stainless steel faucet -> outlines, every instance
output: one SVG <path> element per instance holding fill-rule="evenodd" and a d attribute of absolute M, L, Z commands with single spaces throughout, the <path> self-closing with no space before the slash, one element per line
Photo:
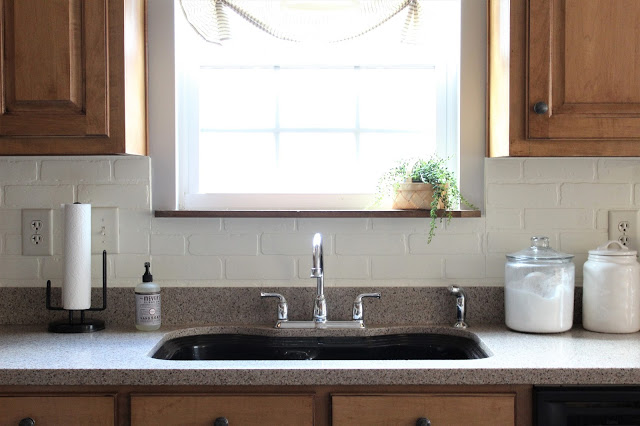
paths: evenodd
<path fill-rule="evenodd" d="M 316 323 L 326 323 L 327 319 L 327 311 L 326 300 L 324 294 L 324 279 L 323 256 L 322 234 L 316 233 L 313 238 L 312 243 L 312 265 L 310 278 L 317 278 L 317 293 L 314 301 L 313 316 L 313 321 Z"/>
<path fill-rule="evenodd" d="M 449 287 L 450 293 L 456 297 L 456 306 L 457 320 L 453 327 L 458 328 L 467 328 L 468 326 L 465 321 L 466 313 L 466 301 L 465 294 L 461 288 L 453 285 Z"/>

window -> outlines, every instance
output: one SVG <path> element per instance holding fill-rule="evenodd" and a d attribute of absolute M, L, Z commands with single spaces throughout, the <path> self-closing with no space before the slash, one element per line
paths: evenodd
<path fill-rule="evenodd" d="M 154 162 L 154 201 L 158 200 L 156 188 L 165 186 L 162 180 L 179 182 L 167 197 L 171 204 L 190 209 L 314 209 L 362 208 L 368 204 L 379 174 L 395 156 L 402 158 L 434 152 L 444 157 L 451 157 L 452 169 L 458 170 L 458 105 L 460 9 L 458 0 L 424 0 L 434 11 L 423 14 L 432 21 L 425 25 L 427 38 L 439 42 L 422 45 L 399 44 L 396 37 L 394 47 L 381 46 L 398 22 L 390 22 L 363 37 L 328 47 L 323 45 L 309 46 L 280 41 L 253 27 L 234 14 L 229 14 L 235 28 L 244 25 L 241 39 L 251 40 L 249 49 L 236 42 L 221 47 L 203 42 L 185 21 L 178 5 L 174 5 L 176 72 L 172 77 L 176 82 L 175 100 L 178 128 L 172 129 L 161 119 L 169 132 L 154 131 L 154 110 L 160 103 L 154 101 L 154 69 L 154 47 L 167 35 L 153 30 L 160 20 L 155 18 L 158 6 L 151 2 L 149 9 L 151 151 Z M 157 155 L 159 145 L 169 146 L 174 132 L 181 150 L 165 149 L 170 155 Z M 179 178 L 171 176 L 172 168 L 184 171 Z M 163 163 L 170 176 L 157 170 Z M 223 52 L 229 46 L 233 47 L 233 55 Z"/>

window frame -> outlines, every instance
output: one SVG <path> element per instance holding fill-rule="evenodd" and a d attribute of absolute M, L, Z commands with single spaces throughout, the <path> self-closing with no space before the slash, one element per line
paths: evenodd
<path fill-rule="evenodd" d="M 180 128 L 178 118 L 180 101 L 178 85 L 183 85 L 183 90 L 191 90 L 184 78 L 176 83 L 176 75 L 181 76 L 175 65 L 187 59 L 175 48 L 176 42 L 174 36 L 176 25 L 181 25 L 181 20 L 177 20 L 175 14 L 183 12 L 175 1 L 159 1 L 148 3 L 148 22 L 149 128 L 149 150 L 152 161 L 152 205 L 155 210 L 185 210 L 180 200 L 184 199 L 184 189 L 187 185 L 188 173 L 177 173 L 182 168 L 188 169 L 187 157 L 175 141 L 190 136 L 190 128 Z M 486 124 L 486 60 L 487 56 L 486 17 L 486 0 L 462 0 L 460 83 L 460 102 L 458 118 L 460 122 L 460 143 L 458 149 L 460 187 L 466 198 L 482 209 L 484 188 L 483 179 L 483 165 L 485 154 Z M 325 210 L 334 210 L 330 205 Z"/>

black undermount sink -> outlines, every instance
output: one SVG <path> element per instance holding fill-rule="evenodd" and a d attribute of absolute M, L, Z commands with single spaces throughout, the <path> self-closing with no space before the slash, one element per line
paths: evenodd
<path fill-rule="evenodd" d="M 172 360 L 461 360 L 487 358 L 487 354 L 476 341 L 468 337 L 429 333 L 431 334 L 400 334 L 373 336 L 325 337 L 281 337 L 234 334 L 206 334 L 178 337 L 167 341 L 151 356 L 157 359 Z"/>

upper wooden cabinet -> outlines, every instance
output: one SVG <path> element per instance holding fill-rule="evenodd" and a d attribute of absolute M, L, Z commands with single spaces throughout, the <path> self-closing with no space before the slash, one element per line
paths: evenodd
<path fill-rule="evenodd" d="M 640 156 L 640 52 L 637 48 L 640 42 L 640 0 L 489 0 L 489 128 L 490 154 L 519 156 Z M 504 79 L 509 79 L 508 91 L 504 87 Z M 508 50 L 504 37 L 510 37 Z M 508 122 L 508 134 L 502 127 Z"/>
<path fill-rule="evenodd" d="M 0 43 L 2 65 L 1 70 L 0 155 L 49 154 L 117 154 L 121 153 L 146 154 L 146 117 L 145 18 L 144 0 L 0 0 L 2 38 Z"/>

